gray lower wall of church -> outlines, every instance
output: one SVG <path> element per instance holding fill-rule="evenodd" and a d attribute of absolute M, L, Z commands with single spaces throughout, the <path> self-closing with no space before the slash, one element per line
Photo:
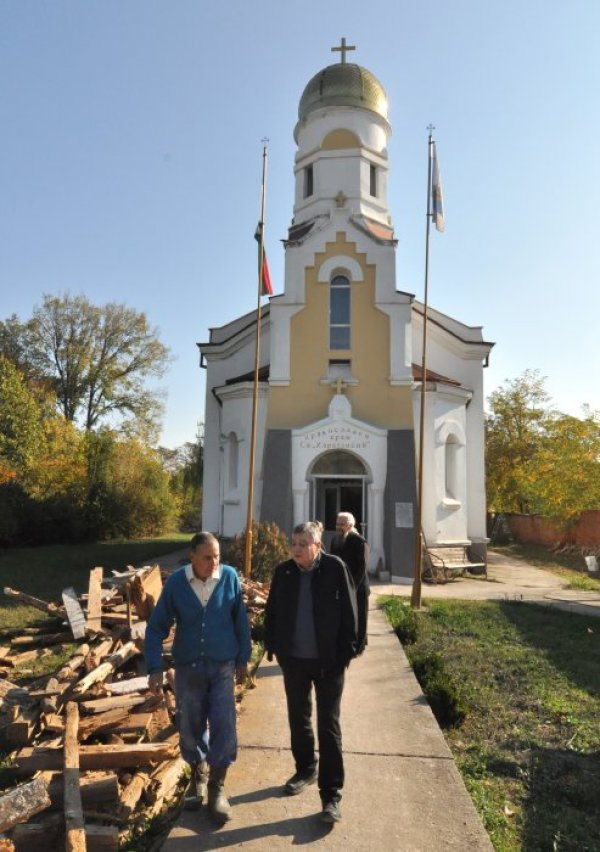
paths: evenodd
<path fill-rule="evenodd" d="M 388 430 L 387 473 L 384 504 L 384 547 L 386 555 L 386 569 L 391 572 L 392 577 L 412 578 L 414 574 L 415 546 L 415 532 L 414 525 L 417 519 L 415 455 L 414 430 Z M 397 516 L 396 507 L 398 503 L 412 505 L 413 527 L 398 527 L 396 521 Z M 405 518 L 405 513 L 400 511 L 399 516 Z"/>
<path fill-rule="evenodd" d="M 291 430 L 283 429 L 269 429 L 267 432 L 263 460 L 263 482 L 262 499 L 260 515 L 261 521 L 273 522 L 288 535 L 292 533 L 293 519 L 292 469 L 292 455 Z"/>

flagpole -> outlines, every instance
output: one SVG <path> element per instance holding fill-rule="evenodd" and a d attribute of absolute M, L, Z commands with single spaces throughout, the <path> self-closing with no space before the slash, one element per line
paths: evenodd
<path fill-rule="evenodd" d="M 261 314 L 261 303 L 264 260 L 264 224 L 267 163 L 267 145 L 263 143 L 262 164 L 261 199 L 259 229 L 260 234 L 257 300 L 255 357 L 253 391 L 252 416 L 249 468 L 248 495 L 245 546 L 244 575 L 250 578 L 251 570 L 253 534 L 252 532 L 253 514 L 254 481 L 258 395 L 260 348 Z"/>
<path fill-rule="evenodd" d="M 431 208 L 432 188 L 432 163 L 433 141 L 432 132 L 434 128 L 429 125 L 428 152 L 427 204 L 426 225 L 424 298 L 423 307 L 422 348 L 420 408 L 418 468 L 417 503 L 417 516 L 415 532 L 415 553 L 414 578 L 411 596 L 411 607 L 415 609 L 421 609 L 421 598 L 422 584 L 421 573 L 422 551 L 422 517 L 423 495 L 424 441 L 425 407 L 426 375 L 427 358 L 426 360 L 427 342 L 429 254 L 430 229 L 432 214 Z"/>

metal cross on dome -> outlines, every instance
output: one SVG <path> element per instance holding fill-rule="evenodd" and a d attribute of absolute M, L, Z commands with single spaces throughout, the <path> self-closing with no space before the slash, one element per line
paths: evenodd
<path fill-rule="evenodd" d="M 332 52 L 341 52 L 341 64 L 346 64 L 346 54 L 348 51 L 352 51 L 357 48 L 354 46 L 347 46 L 345 37 L 341 37 L 341 46 L 335 46 L 331 48 Z"/>

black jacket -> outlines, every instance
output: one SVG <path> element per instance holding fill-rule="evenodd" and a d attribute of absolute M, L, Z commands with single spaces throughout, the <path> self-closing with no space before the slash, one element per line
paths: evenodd
<path fill-rule="evenodd" d="M 315 629 L 321 667 L 325 671 L 347 664 L 357 653 L 357 616 L 356 595 L 353 583 L 345 564 L 335 556 L 322 553 L 318 564 L 313 570 L 311 587 L 313 600 Z M 278 565 L 275 569 L 265 610 L 265 647 L 269 660 L 275 654 L 280 662 L 290 655 L 296 620 L 300 574 L 301 568 L 291 559 Z"/>

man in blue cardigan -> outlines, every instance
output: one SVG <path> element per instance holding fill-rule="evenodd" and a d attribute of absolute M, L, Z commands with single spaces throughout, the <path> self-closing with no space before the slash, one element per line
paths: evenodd
<path fill-rule="evenodd" d="M 163 670 L 162 657 L 163 643 L 175 623 L 175 632 L 172 653 L 175 670 L 175 686 L 181 755 L 190 764 L 198 805 L 207 797 L 209 810 L 217 821 L 225 822 L 231 818 L 231 809 L 223 790 L 228 766 L 236 760 L 237 747 L 234 681 L 241 684 L 247 676 L 247 665 L 251 656 L 250 630 L 239 578 L 234 568 L 221 564 L 219 541 L 210 533 L 202 532 L 195 535 L 191 542 L 190 564 L 176 570 L 167 581 L 147 625 L 145 641 L 145 653 L 151 693 L 157 695 L 162 692 Z"/>

